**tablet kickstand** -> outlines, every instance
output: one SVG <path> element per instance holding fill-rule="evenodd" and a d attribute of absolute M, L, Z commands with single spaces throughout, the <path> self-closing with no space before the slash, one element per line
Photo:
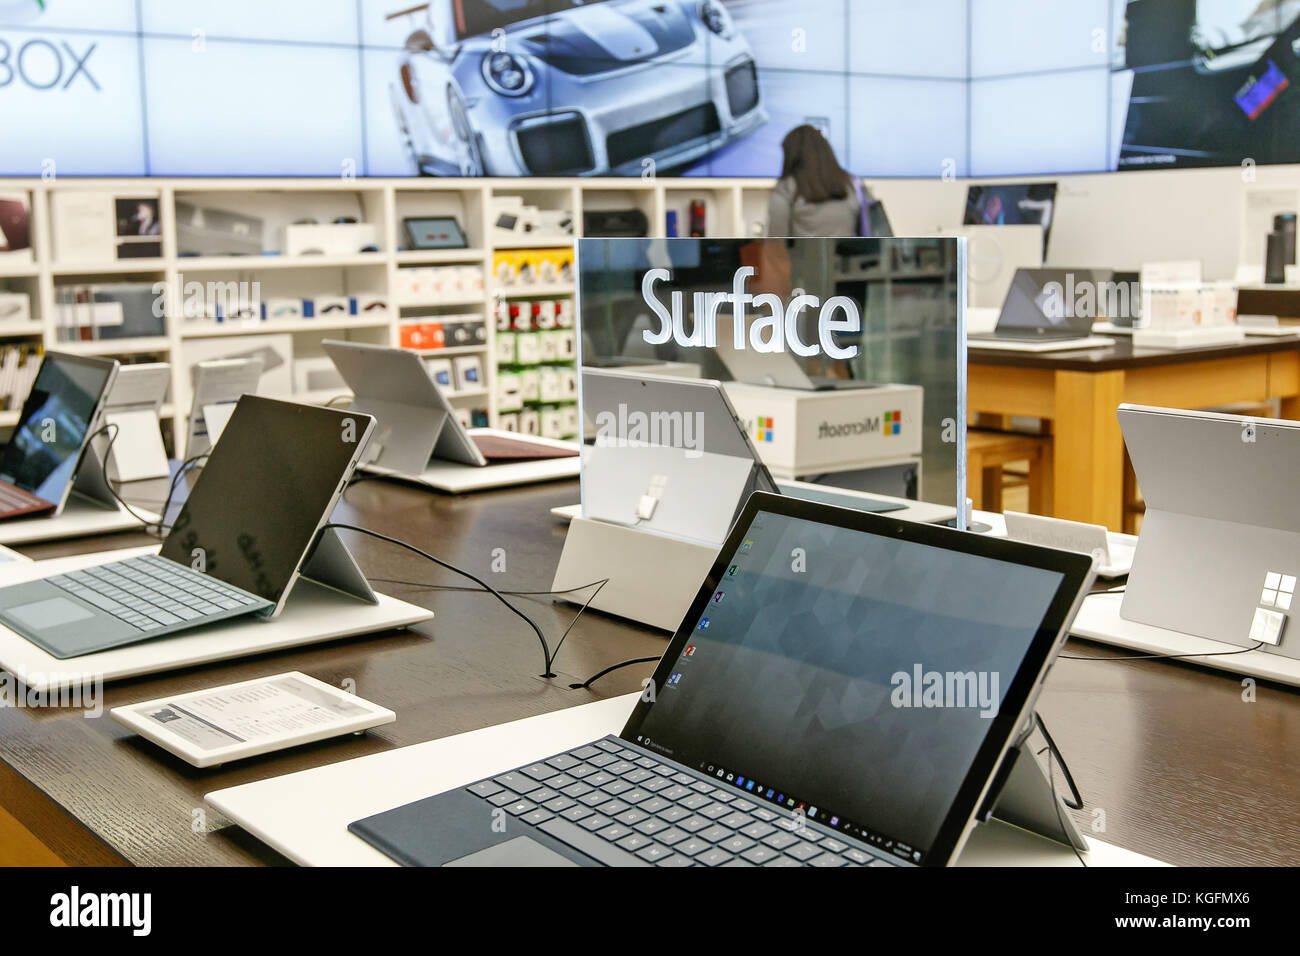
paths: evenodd
<path fill-rule="evenodd" d="M 301 575 L 317 583 L 350 595 L 372 604 L 378 604 L 378 598 L 344 542 L 335 528 L 326 528 L 301 570 Z"/>
<path fill-rule="evenodd" d="M 1082 851 L 1087 851 L 1089 846 L 1062 804 L 1059 808 L 1054 801 L 1061 799 L 1059 792 L 1054 798 L 1048 772 L 1025 741 L 1008 751 L 1004 760 L 1009 762 L 1008 771 L 999 773 L 1001 788 L 987 798 L 985 806 L 993 805 L 992 813 L 981 813 L 981 819 L 986 821 L 990 815 L 1002 821 Z"/>

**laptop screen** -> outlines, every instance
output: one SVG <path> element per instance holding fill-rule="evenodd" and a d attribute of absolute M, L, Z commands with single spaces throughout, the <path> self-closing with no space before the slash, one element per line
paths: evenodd
<path fill-rule="evenodd" d="M 651 706 L 641 706 L 622 735 L 788 814 L 796 813 L 915 862 L 924 862 L 994 724 L 994 717 L 1064 582 L 1060 572 L 765 511 L 757 511 L 725 563 L 718 583 L 702 612 L 689 618 L 692 634 L 675 639 L 676 657 L 655 673 L 666 674 Z"/>
<path fill-rule="evenodd" d="M 327 513 L 372 420 L 366 415 L 245 395 L 239 402 L 162 546 L 161 556 L 193 568 L 201 561 L 201 569 L 226 583 L 278 603 Z"/>
<path fill-rule="evenodd" d="M 1095 311 L 1091 295 L 1085 300 L 1085 288 L 1095 294 L 1096 285 L 1091 270 L 1017 269 L 998 319 L 997 330 L 1048 330 L 1066 335 L 1090 335 Z"/>
<path fill-rule="evenodd" d="M 0 478 L 51 503 L 59 504 L 74 478 L 88 430 L 114 366 L 112 361 L 46 355 L 27 397 L 12 439 L 0 456 Z"/>

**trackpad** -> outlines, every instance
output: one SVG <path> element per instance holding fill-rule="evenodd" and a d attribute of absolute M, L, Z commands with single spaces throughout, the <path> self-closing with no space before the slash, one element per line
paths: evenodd
<path fill-rule="evenodd" d="M 5 614 L 30 630 L 45 630 L 92 618 L 94 614 L 76 602 L 62 597 L 57 597 L 49 599 L 8 608 Z"/>
<path fill-rule="evenodd" d="M 447 867 L 541 867 L 574 866 L 580 865 L 526 836 L 520 836 L 443 864 Z"/>

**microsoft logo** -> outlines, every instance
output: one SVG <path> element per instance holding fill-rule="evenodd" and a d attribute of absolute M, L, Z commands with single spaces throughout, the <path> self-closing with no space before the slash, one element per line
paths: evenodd
<path fill-rule="evenodd" d="M 1280 643 L 1282 632 L 1286 622 L 1286 611 L 1290 610 L 1296 587 L 1296 576 L 1273 571 L 1268 571 L 1265 576 L 1264 586 L 1259 601 L 1260 606 L 1255 609 L 1249 634 L 1250 639 L 1258 643 L 1276 645 Z"/>
<path fill-rule="evenodd" d="M 756 433 L 756 437 L 758 441 L 769 443 L 773 442 L 773 432 L 774 420 L 770 417 L 759 417 L 757 420 Z"/>
<path fill-rule="evenodd" d="M 899 435 L 901 431 L 901 410 L 885 411 L 883 418 L 882 434 L 887 437 L 894 435 Z"/>
<path fill-rule="evenodd" d="M 1289 575 L 1283 575 L 1277 572 L 1267 572 L 1264 587 L 1261 595 L 1260 604 L 1267 606 L 1273 606 L 1286 610 L 1290 609 L 1296 586 L 1297 577 Z"/>

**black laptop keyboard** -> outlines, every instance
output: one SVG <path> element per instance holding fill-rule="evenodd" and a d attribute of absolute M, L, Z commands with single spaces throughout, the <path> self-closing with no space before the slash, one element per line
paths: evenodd
<path fill-rule="evenodd" d="M 620 740 L 607 738 L 470 785 L 467 791 L 600 862 L 610 865 L 707 866 L 899 866 L 899 862 L 823 831 L 797 817 L 745 798 L 744 794 L 623 746 Z"/>
<path fill-rule="evenodd" d="M 49 577 L 47 581 L 145 633 L 199 623 L 208 618 L 221 618 L 266 606 L 268 602 L 192 569 L 157 556 L 145 555 Z"/>

